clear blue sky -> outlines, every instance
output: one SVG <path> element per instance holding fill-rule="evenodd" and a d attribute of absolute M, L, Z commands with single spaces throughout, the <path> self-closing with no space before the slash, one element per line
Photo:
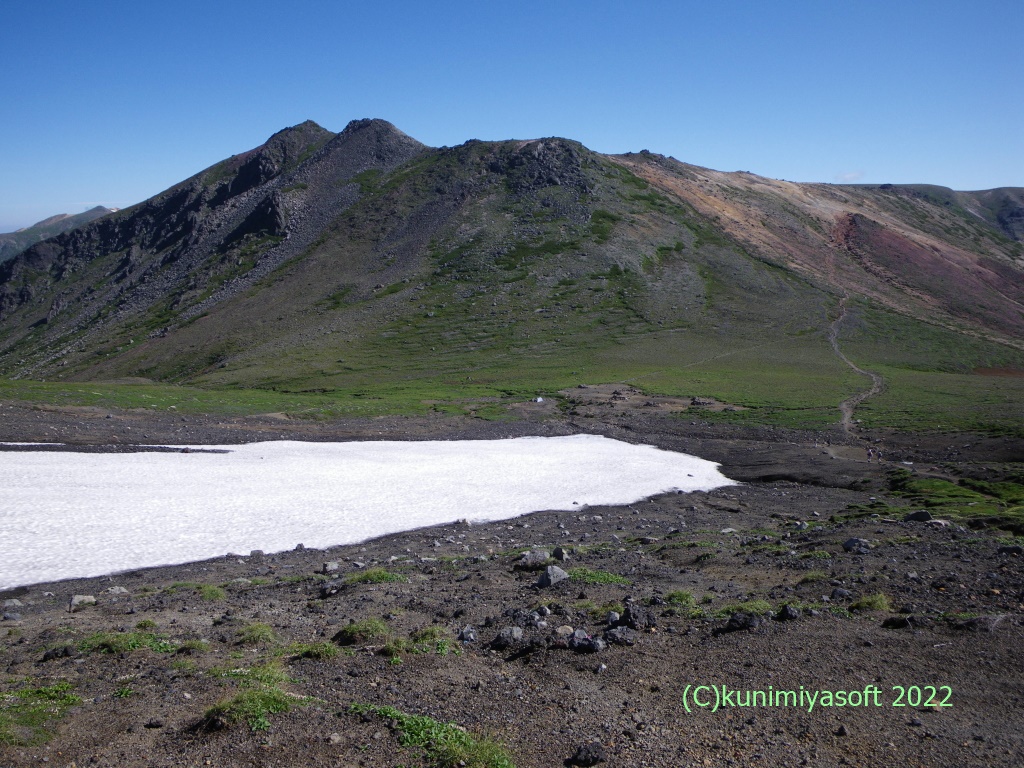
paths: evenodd
<path fill-rule="evenodd" d="M 471 140 L 567 136 L 603 153 L 647 149 L 700 165 L 801 181 L 924 182 L 966 189 L 1024 185 L 1024 8 L 1023 0 L 855 0 L 618 2 L 563 0 L 508 2 L 314 2 L 114 0 L 11 0 L 0 4 L 0 231 L 7 231 L 58 212 L 77 213 L 98 203 L 125 208 L 233 154 L 261 144 L 271 133 L 309 118 L 337 132 L 352 118 L 382 117 L 428 145 L 452 145 Z"/>

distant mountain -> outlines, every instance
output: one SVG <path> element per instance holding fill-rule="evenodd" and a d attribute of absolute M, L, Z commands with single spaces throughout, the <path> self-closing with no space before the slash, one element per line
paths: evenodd
<path fill-rule="evenodd" d="M 60 214 L 49 217 L 29 227 L 20 229 L 14 232 L 0 234 L 0 262 L 6 261 L 37 242 L 90 222 L 117 210 L 101 206 L 97 206 L 82 213 L 74 215 Z"/>
<path fill-rule="evenodd" d="M 473 142 L 450 148 L 428 148 L 383 120 L 356 120 L 337 135 L 310 121 L 278 132 L 262 146 L 230 158 L 140 204 L 39 243 L 0 266 L 0 375 L 37 378 L 108 379 L 128 376 L 220 386 L 269 387 L 308 391 L 384 387 L 442 386 L 487 381 L 493 387 L 560 386 L 583 370 L 591 380 L 632 379 L 670 391 L 682 379 L 715 394 L 785 391 L 814 393 L 833 380 L 850 390 L 857 378 L 829 345 L 838 338 L 865 361 L 940 372 L 1024 366 L 1024 189 L 958 192 L 934 186 L 801 184 L 705 169 L 646 151 L 615 156 L 598 154 L 569 139 Z M 691 372 L 711 362 L 716 373 L 694 379 Z"/>

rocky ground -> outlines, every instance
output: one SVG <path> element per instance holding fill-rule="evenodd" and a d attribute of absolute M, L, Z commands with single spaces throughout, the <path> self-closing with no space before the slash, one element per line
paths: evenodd
<path fill-rule="evenodd" d="M 487 739 L 502 745 L 515 766 L 595 765 L 623 766 L 800 765 L 1017 766 L 1024 757 L 1024 560 L 1018 539 L 1004 531 L 902 519 L 916 508 L 886 494 L 886 473 L 897 467 L 937 476 L 998 474 L 1024 460 L 1020 442 L 973 436 L 842 435 L 720 426 L 654 407 L 619 409 L 594 401 L 569 417 L 530 405 L 515 422 L 422 418 L 313 423 L 274 417 L 229 419 L 0 405 L 0 441 L 68 442 L 97 451 L 146 443 L 225 443 L 267 439 L 380 439 L 477 438 L 586 431 L 693 453 L 719 462 L 741 485 L 706 493 L 665 495 L 626 506 L 547 512 L 485 525 L 460 522 L 327 550 L 232 554 L 208 561 L 14 589 L 1 594 L 0 765 L 327 766 L 508 765 L 487 751 Z M 741 706 L 747 691 L 801 690 L 859 692 L 847 706 L 766 706 Z M 695 704 L 703 701 L 733 690 L 718 712 Z M 867 446 L 881 452 L 882 461 L 868 461 Z"/>

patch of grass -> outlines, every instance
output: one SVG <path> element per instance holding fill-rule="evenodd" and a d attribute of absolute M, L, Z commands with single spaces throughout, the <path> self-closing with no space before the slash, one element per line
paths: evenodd
<path fill-rule="evenodd" d="M 149 619 L 145 619 L 138 622 L 135 626 L 136 629 L 142 631 L 149 631 L 157 628 L 157 625 L 155 621 Z"/>
<path fill-rule="evenodd" d="M 201 599 L 209 601 L 214 601 L 226 599 L 226 593 L 224 589 L 219 586 L 195 582 L 175 582 L 163 590 L 169 594 L 182 590 L 191 590 L 196 592 Z"/>
<path fill-rule="evenodd" d="M 595 570 L 585 567 L 575 567 L 568 570 L 569 575 L 572 580 L 585 584 L 604 584 L 627 585 L 632 583 L 624 577 L 608 572 L 599 570 Z"/>
<path fill-rule="evenodd" d="M 292 655 L 298 658 L 308 658 L 318 660 L 324 660 L 336 657 L 340 652 L 339 648 L 334 644 L 329 642 L 320 642 L 308 644 L 293 644 L 289 646 L 287 652 Z"/>
<path fill-rule="evenodd" d="M 391 721 L 400 734 L 399 742 L 402 746 L 421 750 L 423 759 L 430 768 L 515 768 L 511 758 L 504 748 L 491 740 L 474 736 L 453 723 L 442 723 L 428 716 L 410 715 L 392 707 L 361 704 L 352 704 L 348 710 L 355 714 L 372 714 Z"/>
<path fill-rule="evenodd" d="M 46 727 L 53 721 L 60 718 L 68 708 L 81 703 L 81 698 L 71 692 L 72 684 L 68 682 L 61 682 L 54 685 L 23 689 L 11 692 L 0 693 L 0 745 L 19 746 L 29 746 L 42 743 L 50 737 Z"/>
<path fill-rule="evenodd" d="M 259 687 L 243 690 L 233 697 L 217 704 L 206 711 L 204 716 L 208 724 L 216 723 L 218 728 L 241 722 L 247 723 L 252 731 L 268 730 L 270 726 L 269 715 L 290 711 L 292 705 L 302 700 L 290 696 L 276 687 Z"/>
<path fill-rule="evenodd" d="M 408 578 L 404 575 L 391 572 L 383 568 L 369 568 L 367 570 L 347 576 L 343 581 L 347 584 L 359 584 L 363 583 L 370 584 L 397 582 L 407 582 Z"/>
<path fill-rule="evenodd" d="M 79 643 L 79 650 L 86 653 L 92 652 L 107 653 L 120 653 L 146 649 L 159 653 L 175 653 L 178 649 L 178 645 L 150 632 L 100 632 L 87 637 Z"/>
<path fill-rule="evenodd" d="M 276 634 L 268 624 L 260 622 L 255 622 L 247 625 L 238 631 L 239 642 L 243 644 L 250 644 L 269 645 L 276 644 L 278 641 Z"/>
<path fill-rule="evenodd" d="M 213 601 L 222 600 L 226 598 L 226 593 L 224 589 L 218 586 L 205 584 L 200 586 L 199 593 L 202 600 Z"/>
<path fill-rule="evenodd" d="M 136 693 L 130 686 L 122 686 L 113 692 L 113 696 L 117 698 L 128 698 L 132 696 Z"/>
<path fill-rule="evenodd" d="M 800 554 L 800 559 L 829 559 L 833 557 L 833 554 L 824 550 L 810 550 Z"/>
<path fill-rule="evenodd" d="M 683 590 L 678 590 L 667 593 L 664 598 L 669 605 L 680 607 L 692 606 L 695 602 L 694 596 L 691 592 Z"/>
<path fill-rule="evenodd" d="M 210 644 L 206 641 L 198 639 L 190 639 L 182 642 L 177 651 L 180 654 L 201 654 L 209 651 Z"/>
<path fill-rule="evenodd" d="M 334 642 L 343 645 L 352 645 L 382 638 L 387 637 L 389 633 L 388 627 L 382 619 L 370 618 L 352 623 L 342 628 L 334 637 Z"/>
<path fill-rule="evenodd" d="M 873 611 L 892 611 L 891 600 L 883 593 L 876 593 L 872 595 L 861 597 L 850 605 L 850 610 Z"/>

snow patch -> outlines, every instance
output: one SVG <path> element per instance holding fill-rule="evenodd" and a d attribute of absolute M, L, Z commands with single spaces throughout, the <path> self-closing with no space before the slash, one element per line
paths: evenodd
<path fill-rule="evenodd" d="M 691 456 L 590 435 L 471 441 L 313 443 L 288 441 L 219 446 L 179 446 L 177 452 L 91 453 L 39 451 L 4 452 L 0 464 L 0 588 L 74 577 L 95 576 L 130 569 L 198 560 L 256 549 L 272 552 L 304 546 L 322 548 L 465 518 L 484 521 L 505 519 L 540 510 L 578 510 L 587 505 L 626 504 L 666 491 L 699 491 L 735 483 L 720 473 L 717 464 Z"/>

